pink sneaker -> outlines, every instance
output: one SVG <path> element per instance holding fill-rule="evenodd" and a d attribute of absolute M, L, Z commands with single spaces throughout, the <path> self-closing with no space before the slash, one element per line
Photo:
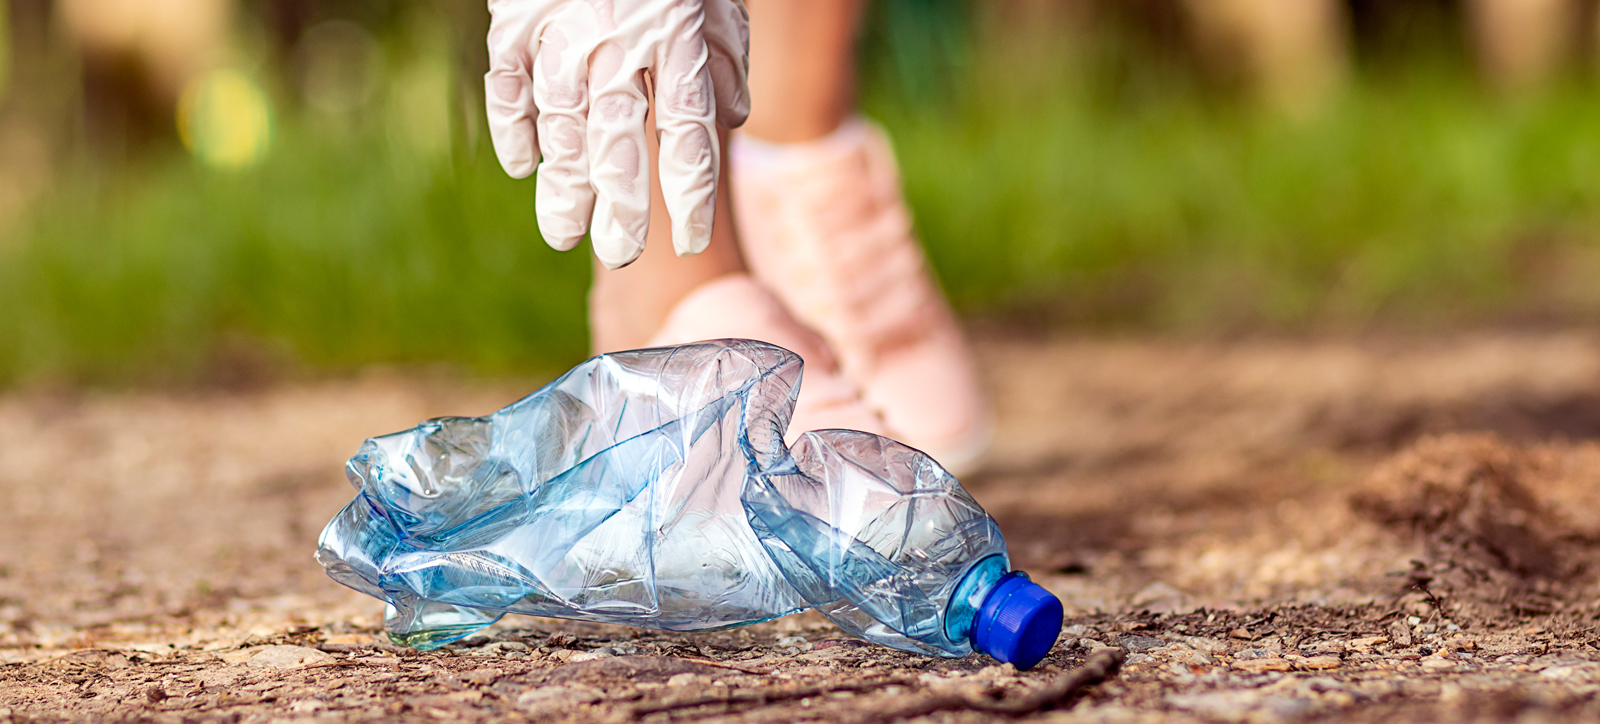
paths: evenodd
<path fill-rule="evenodd" d="M 887 435 L 881 417 L 863 402 L 858 386 L 842 376 L 825 340 L 796 321 L 771 293 L 747 274 L 730 274 L 703 284 L 677 303 L 660 330 L 650 341 L 650 346 L 665 346 L 722 338 L 754 339 L 780 346 L 798 354 L 805 362 L 800 393 L 787 436 L 791 444 L 802 432 L 824 429 L 849 429 Z"/>
<path fill-rule="evenodd" d="M 897 169 L 887 137 L 879 128 L 858 117 L 824 139 L 796 144 L 773 144 L 735 134 L 731 148 L 731 185 L 743 251 L 753 274 L 778 297 L 798 321 L 818 331 L 837 354 L 845 376 L 861 385 L 867 403 L 880 412 L 894 437 L 931 455 L 949 470 L 973 468 L 991 438 L 991 417 L 969 350 L 948 305 L 929 272 L 901 194 Z"/>

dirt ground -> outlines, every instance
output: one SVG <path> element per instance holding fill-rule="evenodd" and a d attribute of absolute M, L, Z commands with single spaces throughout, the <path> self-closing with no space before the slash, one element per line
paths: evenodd
<path fill-rule="evenodd" d="M 318 531 L 351 495 L 341 465 L 363 439 L 442 414 L 483 414 L 533 389 L 535 381 L 463 382 L 373 373 L 354 379 L 235 390 L 106 393 L 43 391 L 0 393 L 0 721 L 534 720 L 603 722 L 708 720 L 973 721 L 1021 717 L 1068 721 L 1556 721 L 1600 718 L 1600 346 L 1596 332 L 1469 333 L 1451 338 L 1204 342 L 983 337 L 980 346 L 1000 414 L 991 463 L 964 481 L 1004 527 L 1015 561 L 1067 603 L 1068 624 L 1046 663 L 1025 674 L 981 656 L 957 660 L 916 657 L 851 640 L 814 613 L 718 634 L 678 635 L 541 619 L 511 619 L 459 645 L 424 654 L 387 645 L 378 631 L 380 605 L 329 581 L 310 557 Z M 1067 679 L 1086 660 L 1105 666 L 1111 647 L 1126 655 L 1121 669 L 1101 683 L 1075 689 Z"/>

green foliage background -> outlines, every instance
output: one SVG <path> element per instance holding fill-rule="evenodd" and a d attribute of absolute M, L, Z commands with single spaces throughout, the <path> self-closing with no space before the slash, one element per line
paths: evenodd
<path fill-rule="evenodd" d="M 973 23 L 963 3 L 879 2 L 863 46 L 863 107 L 894 135 L 919 229 L 947 291 L 965 312 L 1050 329 L 1119 327 L 1156 330 L 1359 329 L 1375 324 L 1430 326 L 1540 317 L 1585 321 L 1600 307 L 1600 92 L 1581 76 L 1539 95 L 1509 100 L 1484 91 L 1464 65 L 1426 56 L 1359 71 L 1347 89 L 1309 114 L 1287 115 L 1262 109 L 1115 29 L 1075 42 L 1008 35 Z M 176 149 L 154 150 L 111 172 L 87 161 L 71 166 L 0 242 L 0 382 L 188 383 L 248 356 L 290 369 L 337 371 L 373 364 L 446 365 L 482 374 L 543 374 L 562 369 L 586 354 L 583 308 L 589 272 L 586 251 L 559 254 L 537 238 L 531 183 L 501 174 L 471 103 L 450 99 L 455 124 L 449 153 L 425 157 L 396 144 L 381 118 L 337 128 L 284 102 L 272 151 L 261 166 L 233 173 L 204 168 Z"/>

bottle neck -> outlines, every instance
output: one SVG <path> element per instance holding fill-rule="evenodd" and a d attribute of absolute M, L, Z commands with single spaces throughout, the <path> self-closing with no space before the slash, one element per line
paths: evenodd
<path fill-rule="evenodd" d="M 968 569 L 950 597 L 945 614 L 945 634 L 952 643 L 976 646 L 972 638 L 977 614 L 994 588 L 1009 572 L 1009 564 L 1004 555 L 997 554 L 983 558 Z"/>

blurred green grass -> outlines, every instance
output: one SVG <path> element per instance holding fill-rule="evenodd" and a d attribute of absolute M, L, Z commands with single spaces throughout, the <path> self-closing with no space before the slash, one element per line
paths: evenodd
<path fill-rule="evenodd" d="M 1446 75 L 1389 83 L 1361 81 L 1312 117 L 1293 118 L 1240 106 L 1218 108 L 1181 93 L 1118 106 L 1086 102 L 1084 95 L 998 84 L 983 88 L 949 115 L 919 116 L 886 106 L 875 109 L 894 131 L 911 202 L 934 263 L 959 305 L 1058 323 L 1106 323 L 1170 329 L 1252 329 L 1361 328 L 1374 324 L 1471 324 L 1533 315 L 1586 320 L 1600 307 L 1600 244 L 1600 93 L 1579 84 L 1517 103 L 1487 98 L 1469 79 Z"/>
<path fill-rule="evenodd" d="M 1166 330 L 1361 328 L 1376 324 L 1467 324 L 1532 315 L 1590 320 L 1600 303 L 1600 91 L 1577 79 L 1541 95 L 1512 101 L 1489 96 L 1460 70 L 1423 64 L 1403 72 L 1366 73 L 1313 114 L 1290 117 L 1211 93 L 1180 73 L 1118 74 L 1062 52 L 1019 71 L 1015 53 L 979 45 L 948 71 L 943 92 L 868 79 L 863 106 L 893 132 L 920 231 L 948 293 L 968 313 L 1051 328 L 1083 325 Z M 482 374 L 554 373 L 583 357 L 587 252 L 555 253 L 538 240 L 530 182 L 505 178 L 485 141 L 458 141 L 448 157 L 427 158 L 396 147 L 379 124 L 335 134 L 293 117 L 280 124 L 270 156 L 256 169 L 227 172 L 208 169 L 175 152 L 151 154 L 123 173 L 71 170 L 0 243 L 0 382 L 193 382 L 248 357 L 295 369 L 338 371 L 369 365 L 445 365 Z"/>
<path fill-rule="evenodd" d="M 137 173 L 64 183 L 36 209 L 18 238 L 0 252 L 0 335 L 12 342 L 0 348 L 0 378 L 16 380 L 179 383 L 207 378 L 217 365 L 237 363 L 337 370 L 372 364 L 423 365 L 442 363 L 485 373 L 553 372 L 587 353 L 583 303 L 590 268 L 584 255 L 554 253 L 537 236 L 530 181 L 514 182 L 485 153 L 455 162 L 398 155 L 383 134 L 332 139 L 293 127 L 282 130 L 269 157 L 259 168 L 234 172 L 207 169 L 179 155 L 163 158 Z"/>

